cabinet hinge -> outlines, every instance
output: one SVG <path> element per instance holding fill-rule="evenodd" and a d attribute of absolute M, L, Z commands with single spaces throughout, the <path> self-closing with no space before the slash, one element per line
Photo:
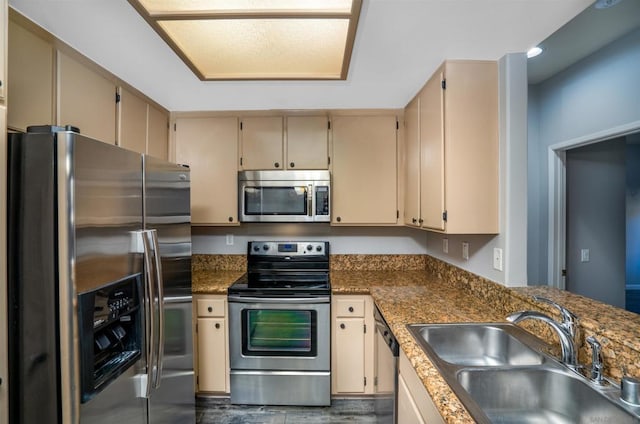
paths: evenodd
<path fill-rule="evenodd" d="M 399 130 L 399 122 L 400 121 L 396 120 L 396 130 Z"/>
<path fill-rule="evenodd" d="M 196 334 L 198 331 L 198 325 L 196 322 L 195 330 Z"/>
<path fill-rule="evenodd" d="M 332 164 L 331 163 L 331 158 L 330 157 L 326 158 L 328 159 L 328 165 Z"/>
<path fill-rule="evenodd" d="M 241 120 L 240 125 L 240 129 L 242 132 L 243 128 L 243 123 Z"/>
<path fill-rule="evenodd" d="M 446 79 L 443 79 L 441 82 L 441 86 L 444 91 L 446 88 Z"/>
<path fill-rule="evenodd" d="M 377 387 L 378 385 L 378 378 L 376 375 L 374 378 L 374 386 Z"/>
<path fill-rule="evenodd" d="M 196 376 L 196 384 L 199 385 L 199 376 Z"/>
<path fill-rule="evenodd" d="M 368 385 L 367 384 L 367 379 L 368 378 L 364 377 L 364 386 Z"/>
<path fill-rule="evenodd" d="M 174 131 L 178 130 L 177 129 L 177 125 L 175 122 L 173 127 Z"/>
<path fill-rule="evenodd" d="M 397 210 L 397 214 L 396 215 L 398 220 L 399 218 L 399 210 Z"/>
<path fill-rule="evenodd" d="M 446 222 L 447 220 L 447 211 L 445 211 L 447 210 L 443 211 L 442 216 L 442 220 Z"/>
<path fill-rule="evenodd" d="M 364 325 L 364 333 L 368 332 L 367 331 L 367 327 L 365 323 Z"/>
<path fill-rule="evenodd" d="M 118 103 L 121 101 L 121 96 L 120 94 L 116 92 L 115 97 L 115 102 Z"/>
<path fill-rule="evenodd" d="M 242 167 L 243 163 L 243 159 L 241 156 L 240 160 L 240 164 Z"/>
<path fill-rule="evenodd" d="M 331 128 L 331 121 L 328 121 L 328 130 L 332 129 Z"/>
<path fill-rule="evenodd" d="M 565 269 L 564 268 L 561 272 L 561 276 L 564 277 L 568 276 L 567 275 L 567 270 Z"/>

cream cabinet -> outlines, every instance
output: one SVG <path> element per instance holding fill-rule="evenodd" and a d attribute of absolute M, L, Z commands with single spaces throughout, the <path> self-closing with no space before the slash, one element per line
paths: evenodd
<path fill-rule="evenodd" d="M 332 225 L 390 225 L 397 224 L 398 218 L 397 189 L 397 139 L 398 123 L 395 115 L 363 116 L 332 116 Z"/>
<path fill-rule="evenodd" d="M 421 381 L 406 355 L 402 350 L 400 350 L 398 383 L 397 402 L 397 419 L 398 423 L 407 424 L 440 424 L 445 422 Z"/>
<path fill-rule="evenodd" d="M 329 164 L 328 143 L 329 122 L 327 116 L 316 115 L 312 116 L 253 116 L 241 118 L 240 128 L 241 138 L 240 169 L 247 170 L 289 169 L 293 170 L 327 169 Z"/>
<path fill-rule="evenodd" d="M 125 148 L 141 153 L 145 153 L 160 159 L 168 160 L 168 132 L 169 118 L 168 113 L 152 105 L 144 98 L 123 87 L 119 87 L 118 106 L 118 145 Z"/>
<path fill-rule="evenodd" d="M 16 12 L 11 12 L 8 26 L 8 71 L 11 77 L 8 81 L 2 80 L 3 86 L 8 84 L 8 101 L 10 105 L 8 109 L 7 124 L 10 129 L 24 132 L 28 126 L 50 124 L 55 121 L 54 112 L 54 48 L 52 42 L 44 38 L 43 34 L 37 34 L 21 25 Z"/>
<path fill-rule="evenodd" d="M 229 393 L 229 366 L 228 343 L 227 300 L 226 295 L 198 295 L 194 297 L 196 316 L 196 372 L 196 392 L 217 393 Z"/>
<path fill-rule="evenodd" d="M 420 217 L 423 228 L 453 234 L 498 234 L 499 149 L 498 130 L 498 71 L 496 62 L 480 61 L 446 61 L 432 76 L 419 94 L 421 178 L 420 183 Z"/>
<path fill-rule="evenodd" d="M 288 169 L 300 169 L 304 170 L 321 169 L 327 169 L 329 165 L 328 140 L 329 128 L 329 119 L 325 116 L 287 116 L 286 121 L 286 157 L 285 164 Z"/>
<path fill-rule="evenodd" d="M 257 170 L 280 169 L 284 169 L 283 154 L 283 143 L 284 139 L 283 130 L 283 116 L 253 116 L 251 117 L 243 117 L 240 124 L 241 144 L 240 163 L 240 167 L 245 170 Z"/>
<path fill-rule="evenodd" d="M 374 390 L 373 378 L 374 372 L 374 344 L 373 301 L 370 296 L 348 295 L 333 295 L 332 300 L 332 393 L 336 395 L 349 395 L 372 394 Z"/>
<path fill-rule="evenodd" d="M 57 125 L 71 125 L 79 128 L 82 134 L 114 145 L 116 141 L 116 87 L 115 83 L 62 51 L 58 50 L 57 55 L 58 70 L 57 75 L 58 108 L 57 113 Z"/>
<path fill-rule="evenodd" d="M 193 225 L 238 225 L 237 186 L 238 123 L 237 117 L 179 117 L 174 121 L 176 162 L 190 166 L 191 172 L 191 212 Z"/>
<path fill-rule="evenodd" d="M 420 227 L 422 223 L 420 208 L 420 188 L 421 172 L 420 167 L 421 163 L 420 158 L 420 96 L 416 96 L 405 108 L 404 117 L 405 134 L 404 139 L 405 144 L 404 155 L 404 223 L 409 226 Z"/>
<path fill-rule="evenodd" d="M 0 23 L 1 27 L 0 34 L 0 100 L 4 101 L 6 97 L 7 75 L 7 58 L 8 20 L 8 11 L 7 0 L 0 0 Z"/>

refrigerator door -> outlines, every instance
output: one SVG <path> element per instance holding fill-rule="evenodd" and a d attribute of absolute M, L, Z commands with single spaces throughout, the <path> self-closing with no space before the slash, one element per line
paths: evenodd
<path fill-rule="evenodd" d="M 190 177 L 189 168 L 159 160 L 149 156 L 144 156 L 144 192 L 145 230 L 155 229 L 157 233 L 161 263 L 164 297 L 163 301 L 164 313 L 163 332 L 164 336 L 160 368 L 162 372 L 159 386 L 151 392 L 149 400 L 149 412 L 150 422 L 156 424 L 170 423 L 185 424 L 195 423 L 195 390 L 193 366 L 193 329 L 191 287 L 191 254 Z"/>

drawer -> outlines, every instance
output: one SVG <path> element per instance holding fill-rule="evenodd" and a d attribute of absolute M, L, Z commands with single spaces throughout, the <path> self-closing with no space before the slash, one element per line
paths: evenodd
<path fill-rule="evenodd" d="M 226 309 L 225 307 L 226 299 L 222 297 L 220 298 L 211 298 L 197 299 L 197 317 L 226 317 Z"/>
<path fill-rule="evenodd" d="M 365 299 L 361 297 L 347 298 L 339 298 L 335 299 L 335 306 L 336 310 L 335 312 L 337 317 L 364 317 L 365 309 Z"/>

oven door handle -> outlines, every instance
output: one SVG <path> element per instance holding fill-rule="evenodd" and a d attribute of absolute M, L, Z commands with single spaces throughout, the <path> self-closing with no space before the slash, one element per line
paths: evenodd
<path fill-rule="evenodd" d="M 251 303 L 274 304 L 303 304 L 326 303 L 330 303 L 330 296 L 312 297 L 277 297 L 279 298 L 271 297 L 249 297 L 229 295 L 228 300 L 229 302 L 242 303 Z"/>

